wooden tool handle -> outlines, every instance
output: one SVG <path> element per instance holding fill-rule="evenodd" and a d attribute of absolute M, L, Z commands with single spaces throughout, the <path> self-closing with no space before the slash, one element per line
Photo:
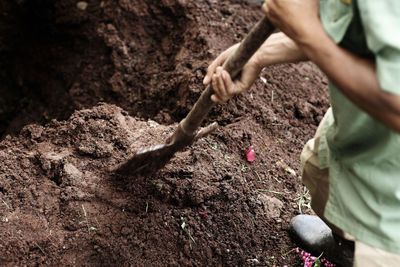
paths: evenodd
<path fill-rule="evenodd" d="M 265 16 L 255 25 L 233 54 L 227 59 L 223 65 L 223 67 L 230 75 L 234 80 L 241 71 L 243 67 L 251 57 L 263 43 L 271 34 L 275 28 Z M 210 98 L 213 93 L 211 82 L 203 92 L 187 116 L 180 122 L 180 126 L 187 136 L 193 135 L 205 117 L 214 105 Z"/>

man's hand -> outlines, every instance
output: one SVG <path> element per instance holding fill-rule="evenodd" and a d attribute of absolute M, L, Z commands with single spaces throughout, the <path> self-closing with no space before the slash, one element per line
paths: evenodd
<path fill-rule="evenodd" d="M 243 92 L 249 89 L 259 74 L 262 68 L 257 64 L 254 56 L 246 63 L 242 70 L 240 78 L 233 82 L 229 73 L 222 68 L 223 64 L 227 59 L 237 48 L 240 44 L 236 44 L 229 48 L 220 54 L 210 65 L 207 70 L 207 73 L 203 81 L 203 85 L 208 85 L 211 81 L 214 92 L 215 93 L 211 96 L 211 100 L 217 103 L 221 104 L 226 102 L 235 95 Z"/>
<path fill-rule="evenodd" d="M 235 95 L 248 90 L 252 85 L 264 67 L 274 64 L 285 63 L 306 60 L 305 54 L 299 48 L 295 43 L 295 42 L 282 33 L 277 33 L 270 36 L 250 59 L 243 68 L 239 79 L 233 81 L 228 73 L 221 67 L 227 59 L 235 50 L 239 45 L 239 43 L 229 48 L 220 54 L 210 65 L 207 70 L 207 73 L 203 81 L 204 85 L 208 85 L 211 81 L 215 94 L 211 95 L 211 100 L 217 103 L 224 103 Z"/>
<path fill-rule="evenodd" d="M 319 4 L 318 0 L 266 0 L 262 7 L 263 11 L 274 25 L 296 42 L 301 43 L 307 40 L 304 39 L 312 38 L 316 31 L 321 31 L 323 28 L 319 18 Z"/>

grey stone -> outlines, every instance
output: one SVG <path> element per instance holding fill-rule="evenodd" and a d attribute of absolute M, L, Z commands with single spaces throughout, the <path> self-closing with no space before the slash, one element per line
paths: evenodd
<path fill-rule="evenodd" d="M 323 257 L 344 267 L 353 266 L 354 248 L 354 242 L 342 238 L 333 233 L 331 229 L 317 216 L 305 215 L 298 215 L 291 220 L 290 227 L 290 232 L 293 238 L 299 245 L 301 247 L 314 255 L 318 256 L 323 253 Z"/>

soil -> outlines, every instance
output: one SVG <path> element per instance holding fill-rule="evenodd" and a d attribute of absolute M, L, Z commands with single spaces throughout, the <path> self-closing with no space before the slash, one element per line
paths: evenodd
<path fill-rule="evenodd" d="M 117 175 L 107 172 L 108 168 L 126 160 L 137 149 L 165 142 L 180 120 L 184 118 L 204 88 L 202 82 L 208 64 L 223 50 L 242 39 L 261 16 L 260 4 L 239 0 L 220 1 L 210 0 L 88 1 L 88 6 L 71 0 L 3 0 L 0 4 L 0 130 L 2 137 L 0 144 L 0 264 L 7 266 L 46 265 L 59 266 L 274 266 L 297 266 L 301 264 L 288 233 L 290 219 L 301 212 L 310 213 L 307 194 L 300 180 L 300 152 L 306 141 L 311 138 L 329 103 L 326 77 L 311 63 L 285 64 L 266 68 L 250 91 L 214 108 L 203 125 L 216 121 L 221 126 L 213 133 L 179 153 L 158 173 L 143 176 Z M 246 151 L 253 144 L 257 159 L 251 163 L 246 160 Z"/>

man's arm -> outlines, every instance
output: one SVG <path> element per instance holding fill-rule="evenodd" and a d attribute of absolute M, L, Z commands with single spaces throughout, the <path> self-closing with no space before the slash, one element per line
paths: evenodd
<path fill-rule="evenodd" d="M 337 45 L 325 32 L 316 35 L 313 40 L 307 39 L 300 42 L 299 45 L 312 61 L 321 68 L 321 69 L 342 93 L 348 97 L 351 101 L 370 115 L 394 131 L 400 133 L 400 96 L 384 91 L 380 87 L 376 73 L 375 62 L 361 58 L 351 53 Z"/>
<path fill-rule="evenodd" d="M 327 34 L 323 28 L 318 16 L 318 0 L 266 0 L 263 6 L 263 10 L 274 24 L 295 41 L 308 58 L 317 64 L 321 69 L 343 94 L 347 96 L 350 100 L 373 117 L 394 131 L 400 133 L 400 96 L 386 92 L 380 88 L 377 76 L 374 62 L 363 59 L 351 53 L 337 45 Z"/>

